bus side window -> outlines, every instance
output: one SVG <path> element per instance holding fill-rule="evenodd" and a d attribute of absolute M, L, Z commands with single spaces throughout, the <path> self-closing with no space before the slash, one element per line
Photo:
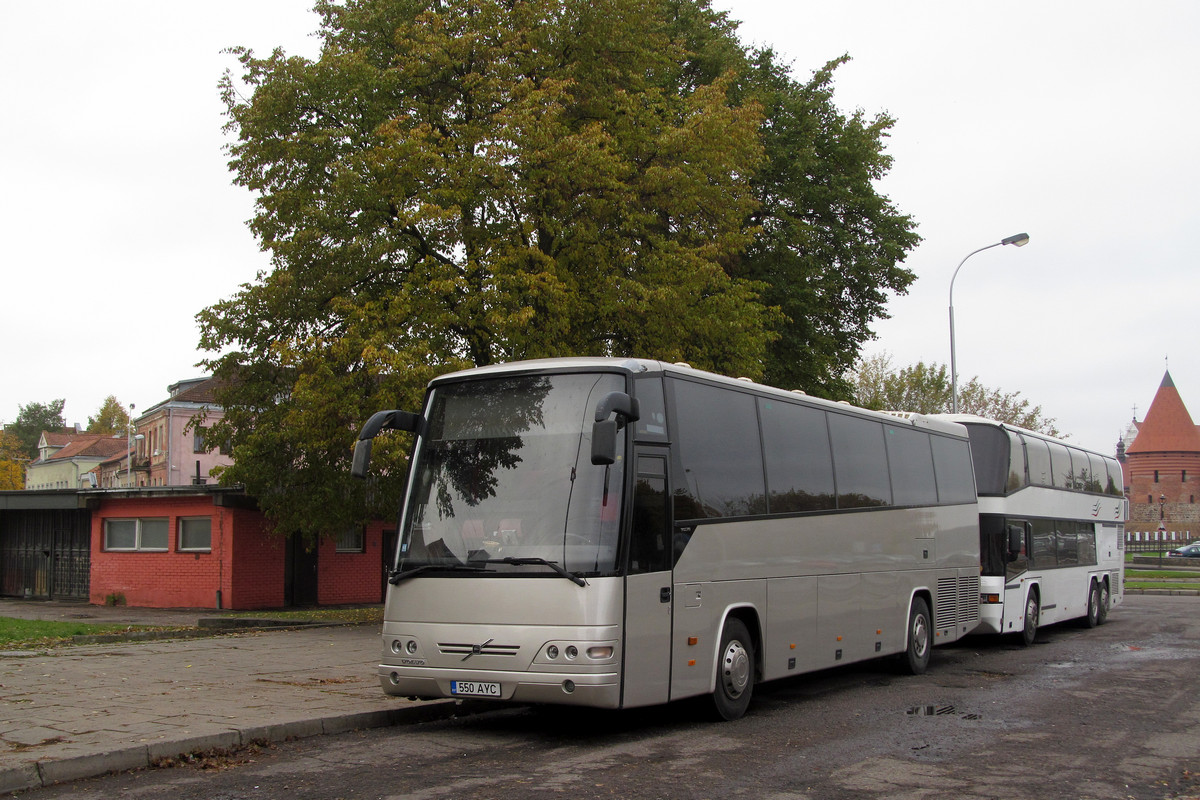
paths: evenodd
<path fill-rule="evenodd" d="M 638 456 L 629 551 L 629 574 L 665 571 L 671 569 L 671 553 L 666 483 L 666 460 L 664 456 Z"/>

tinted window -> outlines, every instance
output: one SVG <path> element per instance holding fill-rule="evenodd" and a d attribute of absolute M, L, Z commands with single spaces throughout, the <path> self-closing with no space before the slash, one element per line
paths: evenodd
<path fill-rule="evenodd" d="M 1069 566 L 1078 564 L 1078 548 L 1077 525 L 1072 521 L 1056 521 L 1057 558 L 1059 566 Z"/>
<path fill-rule="evenodd" d="M 1072 480 L 1070 486 L 1077 490 L 1086 491 L 1091 470 L 1090 462 L 1086 452 L 1073 448 L 1068 448 L 1072 462 Z"/>
<path fill-rule="evenodd" d="M 847 508 L 890 505 L 891 497 L 882 423 L 838 413 L 833 413 L 828 416 L 834 456 L 835 473 L 839 508 Z"/>
<path fill-rule="evenodd" d="M 1051 466 L 1049 450 L 1046 441 L 1023 435 L 1027 464 L 1028 480 L 1031 485 L 1040 486 L 1053 486 L 1053 472 Z"/>
<path fill-rule="evenodd" d="M 1091 566 L 1096 565 L 1096 544 L 1095 525 L 1091 523 L 1078 523 L 1078 561 L 1079 565 Z"/>
<path fill-rule="evenodd" d="M 1031 565 L 1037 569 L 1057 566 L 1057 537 L 1055 523 L 1051 520 L 1033 520 L 1032 525 L 1033 531 L 1032 540 Z"/>
<path fill-rule="evenodd" d="M 1088 453 L 1089 466 L 1089 470 L 1084 483 L 1084 490 L 1093 493 L 1103 493 L 1106 491 L 1107 477 L 1107 469 L 1103 457 L 1096 454 Z"/>
<path fill-rule="evenodd" d="M 1121 496 L 1124 492 L 1123 475 L 1120 463 L 1114 460 L 1106 459 L 1105 462 L 1107 467 L 1108 475 L 1107 483 L 1105 487 L 1105 493 L 1112 495 Z"/>
<path fill-rule="evenodd" d="M 938 498 L 929 432 L 907 427 L 884 425 L 894 505 L 937 505 Z"/>
<path fill-rule="evenodd" d="M 1009 438 L 1006 431 L 1000 428 L 982 424 L 967 424 L 967 429 L 970 439 L 973 464 L 979 494 L 1004 495 L 1008 486 L 1011 455 Z"/>
<path fill-rule="evenodd" d="M 1060 488 L 1072 488 L 1073 480 L 1073 469 L 1068 449 L 1059 443 L 1046 442 L 1050 453 L 1051 471 L 1054 486 Z"/>
<path fill-rule="evenodd" d="M 931 439 L 939 500 L 942 504 L 976 503 L 976 489 L 968 443 L 964 440 L 934 435 Z"/>
<path fill-rule="evenodd" d="M 675 475 L 676 520 L 766 513 L 765 489 L 760 442 L 754 399 L 751 395 L 708 385 L 679 380 L 671 380 L 675 417 L 674 423 L 682 472 Z"/>
<path fill-rule="evenodd" d="M 635 424 L 636 438 L 642 440 L 667 441 L 667 434 L 665 409 L 662 381 L 659 376 L 638 378 L 634 384 L 634 391 L 639 404 L 640 418 Z"/>
<path fill-rule="evenodd" d="M 791 513 L 835 508 L 833 467 L 825 412 L 819 409 L 760 397 L 759 405 L 766 465 L 770 513 Z"/>

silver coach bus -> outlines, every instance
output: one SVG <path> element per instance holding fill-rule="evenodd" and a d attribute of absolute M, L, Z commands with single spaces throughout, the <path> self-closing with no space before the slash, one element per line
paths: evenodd
<path fill-rule="evenodd" d="M 384 615 L 381 684 L 388 694 L 425 698 L 466 696 L 627 709 L 710 693 L 718 716 L 731 720 L 745 713 L 755 683 L 896 653 L 913 673 L 925 671 L 933 645 L 955 641 L 979 624 L 979 519 L 968 438 L 960 424 L 918 416 L 901 419 L 671 364 L 645 360 L 557 359 L 492 366 L 445 375 L 430 382 L 423 412 L 380 411 L 364 426 L 355 455 L 354 474 L 366 476 L 372 438 L 386 428 L 416 433 Z"/>

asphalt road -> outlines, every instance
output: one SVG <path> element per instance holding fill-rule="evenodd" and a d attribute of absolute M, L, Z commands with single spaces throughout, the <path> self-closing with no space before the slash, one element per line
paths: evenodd
<path fill-rule="evenodd" d="M 249 798 L 681 798 L 962 798 L 1200 798 L 1200 603 L 1195 598 L 1132 596 L 1097 630 L 1065 625 L 1044 629 L 1030 649 L 999 638 L 978 638 L 937 650 L 928 674 L 907 677 L 886 660 L 760 685 L 748 716 L 733 723 L 709 722 L 704 703 L 688 702 L 616 714 L 558 709 L 509 708 L 446 721 L 303 740 L 181 767 L 123 774 L 25 793 L 26 798 L 158 798 L 218 800 Z"/>

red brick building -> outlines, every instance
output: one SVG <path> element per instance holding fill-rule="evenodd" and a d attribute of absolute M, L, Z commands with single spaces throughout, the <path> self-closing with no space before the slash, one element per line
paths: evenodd
<path fill-rule="evenodd" d="M 1123 463 L 1126 491 L 1130 501 L 1130 516 L 1126 527 L 1129 538 L 1143 540 L 1148 537 L 1159 540 L 1180 541 L 1200 536 L 1200 454 L 1200 433 L 1167 371 L 1144 420 L 1135 423 L 1136 436 L 1128 446 L 1119 445 L 1118 459 Z"/>
<path fill-rule="evenodd" d="M 395 546 L 393 526 L 378 522 L 314 543 L 274 532 L 253 501 L 236 488 L 201 485 L 99 490 L 13 491 L 0 493 L 0 594 L 34 598 L 85 599 L 95 604 L 116 603 L 145 607 L 253 609 L 383 602 L 385 583 L 385 558 Z"/>

